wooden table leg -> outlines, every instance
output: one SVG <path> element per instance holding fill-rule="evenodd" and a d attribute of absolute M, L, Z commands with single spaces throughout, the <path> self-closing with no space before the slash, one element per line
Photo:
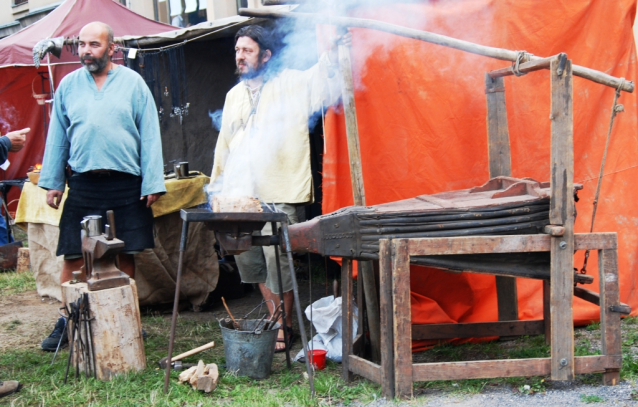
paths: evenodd
<path fill-rule="evenodd" d="M 403 398 L 411 398 L 413 381 L 412 366 L 412 345 L 410 286 L 410 259 L 407 239 L 392 240 L 392 287 L 393 309 L 394 362 L 395 382 L 395 396 Z"/>
<path fill-rule="evenodd" d="M 341 282 L 342 290 L 342 377 L 345 382 L 349 382 L 353 380 L 353 375 L 349 367 L 349 357 L 353 352 L 353 324 L 352 320 L 353 314 L 353 283 L 352 260 L 344 258 L 342 258 L 342 269 L 341 273 L 342 283 Z"/>
<path fill-rule="evenodd" d="M 620 304 L 617 263 L 617 249 L 598 250 L 599 262 L 600 302 L 601 319 L 600 323 L 602 342 L 602 354 L 608 356 L 621 356 L 621 317 L 620 313 L 611 311 L 611 306 Z M 603 384 L 608 385 L 615 385 L 619 384 L 620 378 L 620 373 L 619 369 L 608 369 L 603 375 Z"/>
<path fill-rule="evenodd" d="M 379 270 L 380 292 L 380 329 L 381 335 L 380 340 L 381 362 L 381 379 L 382 395 L 388 399 L 393 399 L 395 395 L 394 370 L 393 347 L 393 340 L 392 335 L 393 331 L 392 294 L 392 252 L 391 241 L 387 239 L 381 239 L 379 251 Z"/>

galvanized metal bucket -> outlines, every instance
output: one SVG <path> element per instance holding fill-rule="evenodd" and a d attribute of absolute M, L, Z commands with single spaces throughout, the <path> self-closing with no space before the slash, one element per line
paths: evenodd
<path fill-rule="evenodd" d="M 221 320 L 219 323 L 222 333 L 226 362 L 226 369 L 230 372 L 236 372 L 237 375 L 246 376 L 256 379 L 265 379 L 270 375 L 274 353 L 275 344 L 277 337 L 277 332 L 280 326 L 278 323 L 271 329 L 257 334 L 254 329 L 261 320 L 239 320 L 239 330 L 233 329 L 232 321 L 228 324 Z"/>

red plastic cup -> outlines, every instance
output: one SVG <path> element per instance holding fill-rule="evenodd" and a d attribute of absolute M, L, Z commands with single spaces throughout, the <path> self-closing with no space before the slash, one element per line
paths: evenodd
<path fill-rule="evenodd" d="M 315 370 L 321 370 L 325 369 L 326 365 L 326 357 L 327 351 L 318 349 L 314 350 L 308 351 L 308 355 L 310 362 L 314 367 Z"/>

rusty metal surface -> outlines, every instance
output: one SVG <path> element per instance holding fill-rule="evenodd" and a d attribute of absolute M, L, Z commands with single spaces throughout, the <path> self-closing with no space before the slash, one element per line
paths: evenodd
<path fill-rule="evenodd" d="M 21 241 L 11 243 L 0 246 L 0 270 L 11 270 L 16 268 L 17 264 L 17 254 L 19 248 L 23 247 L 23 242 Z"/>

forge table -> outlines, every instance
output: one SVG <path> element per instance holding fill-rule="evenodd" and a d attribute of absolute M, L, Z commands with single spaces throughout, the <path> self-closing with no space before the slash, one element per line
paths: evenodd
<path fill-rule="evenodd" d="M 283 289 L 279 259 L 279 247 L 282 239 L 284 240 L 293 286 L 294 298 L 300 332 L 304 349 L 308 349 L 304 323 L 299 298 L 298 289 L 290 247 L 287 215 L 281 212 L 273 213 L 215 213 L 205 209 L 182 209 L 180 213 L 182 220 L 182 227 L 176 284 L 168 353 L 164 389 L 167 393 L 171 367 L 170 362 L 172 355 L 180 291 L 180 284 L 187 241 L 189 223 L 198 222 L 205 223 L 208 228 L 215 231 L 216 238 L 222 247 L 231 254 L 237 254 L 249 250 L 253 246 L 275 246 L 276 261 L 280 292 L 280 304 L 284 313 L 282 318 L 285 324 L 286 315 L 283 300 Z M 273 236 L 253 236 L 253 232 L 260 231 L 269 221 L 272 225 Z M 307 356 L 305 360 L 312 396 L 314 393 L 313 372 Z M 291 344 L 288 343 L 288 336 L 284 334 L 287 364 L 291 368 L 290 352 Z M 277 223 L 281 224 L 282 233 L 277 235 Z"/>

